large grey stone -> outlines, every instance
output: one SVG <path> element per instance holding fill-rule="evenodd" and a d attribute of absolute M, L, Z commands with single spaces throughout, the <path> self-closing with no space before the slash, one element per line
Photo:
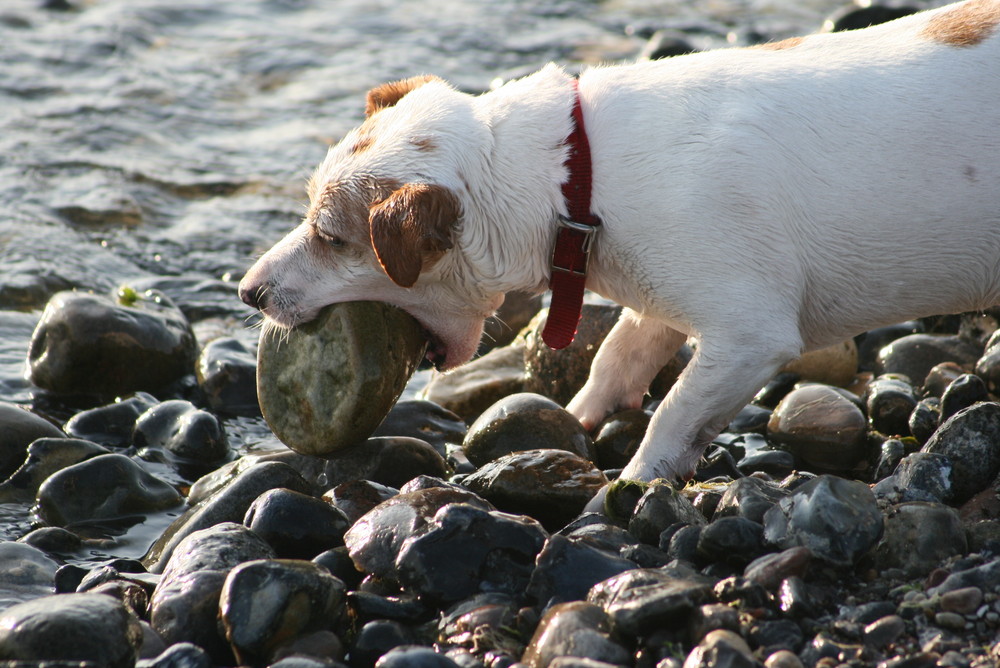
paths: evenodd
<path fill-rule="evenodd" d="M 258 348 L 257 391 L 263 415 L 278 438 L 295 451 L 305 454 L 323 456 L 362 442 L 373 433 L 398 398 L 410 376 L 424 357 L 426 339 L 421 327 L 414 318 L 399 309 L 377 302 L 348 302 L 325 307 L 316 319 L 287 331 L 264 328 Z"/>

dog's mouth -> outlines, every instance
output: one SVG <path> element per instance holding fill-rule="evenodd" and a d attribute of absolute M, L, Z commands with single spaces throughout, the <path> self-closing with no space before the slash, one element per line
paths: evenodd
<path fill-rule="evenodd" d="M 427 349 L 425 354 L 425 358 L 436 370 L 441 371 L 447 361 L 448 348 L 444 341 L 426 327 L 422 327 L 424 335 L 427 340 Z"/>

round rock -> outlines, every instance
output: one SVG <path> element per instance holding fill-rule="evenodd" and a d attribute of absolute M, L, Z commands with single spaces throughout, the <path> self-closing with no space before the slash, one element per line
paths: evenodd
<path fill-rule="evenodd" d="M 952 462 L 953 501 L 962 503 L 987 487 L 1000 471 L 1000 404 L 992 402 L 983 402 L 960 411 L 944 422 L 925 444 L 921 451 L 946 455 Z"/>
<path fill-rule="evenodd" d="M 807 463 L 825 470 L 843 471 L 853 469 L 865 453 L 867 442 L 866 433 L 867 425 L 865 417 L 861 410 L 838 390 L 824 385 L 807 385 L 794 390 L 784 397 L 774 411 L 768 425 L 769 439 L 788 450 Z"/>
<path fill-rule="evenodd" d="M 46 437 L 57 438 L 65 436 L 61 430 L 43 418 L 14 404 L 0 402 L 0 476 L 6 480 L 24 461 L 28 446 L 37 439 Z"/>
<path fill-rule="evenodd" d="M 419 323 L 404 311 L 379 302 L 349 302 L 325 307 L 316 319 L 287 331 L 266 329 L 262 332 L 258 349 L 257 388 L 262 413 L 277 437 L 292 449 L 303 454 L 323 456 L 364 441 L 381 423 L 424 356 L 427 341 Z"/>
<path fill-rule="evenodd" d="M 519 393 L 500 400 L 481 415 L 470 427 L 463 443 L 463 449 L 470 462 L 478 467 L 500 457 L 516 452 L 539 449 L 559 449 L 569 451 L 593 461 L 597 458 L 593 441 L 577 419 L 553 401 L 537 394 L 529 393 Z"/>

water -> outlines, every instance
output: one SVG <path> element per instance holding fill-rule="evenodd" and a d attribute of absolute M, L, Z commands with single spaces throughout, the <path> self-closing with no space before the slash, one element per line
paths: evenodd
<path fill-rule="evenodd" d="M 180 288 L 180 302 L 197 296 L 205 322 L 195 324 L 198 331 L 255 338 L 243 325 L 250 312 L 235 298 L 236 283 L 253 258 L 295 225 L 305 209 L 304 181 L 330 145 L 362 119 L 365 91 L 380 82 L 426 72 L 438 74 L 469 91 L 486 90 L 492 82 L 531 72 L 550 60 L 570 65 L 634 58 L 653 28 L 682 28 L 698 47 L 722 46 L 761 35 L 776 39 L 817 29 L 838 0 L 606 0 L 468 0 L 74 0 L 70 11 L 45 10 L 43 0 L 3 0 L 0 10 L 0 400 L 31 404 L 35 393 L 23 378 L 24 358 L 32 329 L 51 293 L 64 289 L 107 291 L 121 283 L 156 275 L 210 283 L 213 289 Z M 227 423 L 231 441 L 241 450 L 270 439 L 260 421 Z M 95 557 L 113 554 L 136 556 L 150 532 L 130 531 L 96 551 Z M 28 528 L 25 507 L 0 512 L 0 538 L 16 538 Z"/>

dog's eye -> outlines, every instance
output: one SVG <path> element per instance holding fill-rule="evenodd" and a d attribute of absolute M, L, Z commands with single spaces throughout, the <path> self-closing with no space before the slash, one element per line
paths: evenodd
<path fill-rule="evenodd" d="M 345 245 L 343 238 L 329 234 L 320 230 L 317 230 L 317 236 L 325 243 L 329 246 L 335 248 L 339 248 Z"/>

